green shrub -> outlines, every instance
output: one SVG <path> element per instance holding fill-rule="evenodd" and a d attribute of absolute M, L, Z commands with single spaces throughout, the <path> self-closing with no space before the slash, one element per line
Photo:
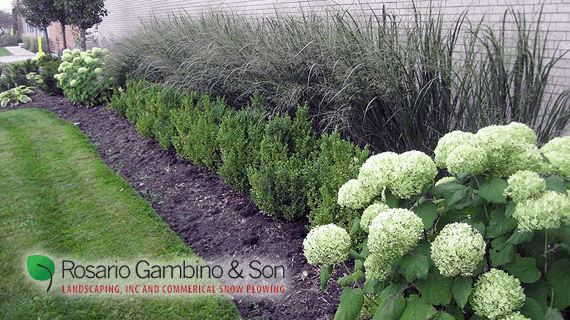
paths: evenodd
<path fill-rule="evenodd" d="M 5 34 L 1 36 L 0 37 L 0 46 L 4 46 L 2 47 L 9 46 L 18 46 L 18 42 L 19 38 L 15 35 Z"/>
<path fill-rule="evenodd" d="M 33 93 L 33 87 L 21 86 L 16 87 L 0 93 L 0 107 L 4 108 L 10 105 L 17 105 L 20 103 L 26 103 L 32 100 L 28 96 L 28 94 Z"/>
<path fill-rule="evenodd" d="M 360 252 L 351 251 L 346 247 L 348 232 L 332 225 L 318 226 L 309 233 L 304 242 L 304 253 L 310 263 L 321 265 L 321 284 L 324 291 L 332 272 L 331 257 L 346 267 L 345 260 L 354 259 L 354 268 L 346 269 L 347 275 L 337 280 L 343 290 L 335 319 L 354 319 L 364 307 L 372 311 L 367 315 L 385 319 L 504 319 L 508 318 L 529 319 L 563 318 L 560 311 L 570 306 L 570 273 L 570 198 L 568 192 L 570 188 L 570 137 L 552 139 L 539 150 L 537 146 L 537 135 L 528 127 L 518 122 L 503 126 L 491 126 L 480 129 L 476 134 L 451 133 L 439 139 L 435 152 L 438 166 L 455 174 L 433 183 L 437 173 L 436 162 L 422 152 L 414 151 L 398 154 L 386 152 L 371 157 L 362 165 L 357 179 L 347 181 L 338 191 L 338 203 L 363 212 L 360 220 L 355 218 L 351 237 L 361 230 L 369 235 Z M 365 307 L 364 299 L 371 304 Z"/>
<path fill-rule="evenodd" d="M 318 151 L 313 156 L 313 160 L 310 169 L 315 180 L 307 183 L 313 185 L 314 189 L 310 190 L 308 198 L 311 211 L 309 215 L 309 220 L 312 226 L 334 223 L 345 228 L 350 228 L 353 220 L 361 215 L 358 211 L 348 208 L 341 207 L 337 204 L 338 190 L 345 182 L 358 176 L 359 169 L 362 164 L 370 155 L 369 149 L 362 149 L 354 144 L 342 139 L 337 131 L 330 134 L 323 134 L 319 140 L 320 143 Z"/>
<path fill-rule="evenodd" d="M 226 113 L 221 122 L 218 133 L 217 140 L 220 149 L 221 163 L 217 173 L 224 179 L 225 183 L 241 192 L 248 194 L 251 187 L 247 174 L 247 170 L 253 163 L 253 159 L 259 158 L 259 149 L 265 125 L 263 121 L 264 111 L 258 98 L 254 98 L 250 108 L 237 111 L 231 110 Z"/>
<path fill-rule="evenodd" d="M 172 122 L 176 130 L 176 135 L 171 139 L 176 150 L 183 158 L 191 161 L 196 165 L 200 167 L 206 167 L 215 172 L 221 161 L 217 141 L 218 129 L 226 110 L 226 105 L 225 101 L 221 99 L 211 100 L 209 95 L 202 95 L 199 100 L 194 101 L 193 97 L 188 97 L 183 100 L 182 107 L 176 110 L 171 111 Z"/>
<path fill-rule="evenodd" d="M 109 101 L 112 91 L 111 89 L 114 85 L 114 79 L 106 74 L 104 69 L 105 65 L 104 59 L 108 54 L 108 49 L 95 48 L 82 52 L 77 49 L 73 50 L 65 49 L 62 56 L 62 61 L 58 69 L 59 73 L 54 76 L 58 81 L 58 85 L 63 91 L 65 95 L 70 101 L 87 106 L 92 106 L 105 103 Z"/>
<path fill-rule="evenodd" d="M 316 141 L 310 123 L 307 118 L 308 107 L 299 107 L 294 122 L 288 115 L 275 117 L 270 120 L 265 127 L 265 132 L 260 145 L 259 159 L 254 158 L 254 163 L 248 170 L 248 178 L 251 185 L 250 196 L 264 213 L 274 218 L 283 217 L 288 220 L 304 216 L 307 209 L 308 192 L 312 188 L 307 184 L 309 160 L 309 156 Z"/>
<path fill-rule="evenodd" d="M 38 73 L 38 62 L 35 60 L 25 60 L 27 61 L 17 62 L 13 63 L 4 65 L 0 65 L 1 74 L 0 78 L 1 86 L 0 84 L 2 90 L 6 90 L 17 87 L 22 86 L 29 86 L 34 85 L 27 77 L 28 74 L 32 72 Z"/>
<path fill-rule="evenodd" d="M 64 93 L 57 85 L 58 80 L 54 77 L 58 72 L 59 65 L 62 63 L 61 58 L 48 55 L 44 55 L 38 59 L 39 68 L 38 72 L 42 79 L 42 83 L 38 85 L 38 88 L 47 93 L 51 95 L 59 95 Z"/>

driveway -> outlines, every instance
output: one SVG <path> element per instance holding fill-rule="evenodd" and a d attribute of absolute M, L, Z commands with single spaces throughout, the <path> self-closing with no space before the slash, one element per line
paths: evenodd
<path fill-rule="evenodd" d="M 20 61 L 24 61 L 30 59 L 34 59 L 36 58 L 36 54 L 32 52 L 26 50 L 17 46 L 7 46 L 6 49 L 12 53 L 12 55 L 6 56 L 0 56 L 0 63 L 10 63 Z"/>

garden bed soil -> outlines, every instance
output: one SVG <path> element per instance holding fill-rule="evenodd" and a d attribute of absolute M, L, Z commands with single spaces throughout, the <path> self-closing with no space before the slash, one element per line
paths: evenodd
<path fill-rule="evenodd" d="M 338 303 L 341 289 L 333 280 L 329 282 L 327 293 L 320 292 L 319 269 L 307 263 L 302 251 L 302 242 L 307 233 L 308 221 L 275 221 L 262 214 L 250 198 L 224 185 L 220 177 L 210 172 L 201 169 L 179 158 L 175 153 L 162 150 L 155 141 L 140 137 L 131 123 L 111 110 L 100 106 L 91 108 L 75 107 L 62 96 L 50 96 L 38 90 L 31 97 L 33 101 L 17 107 L 49 109 L 63 119 L 70 121 L 85 133 L 97 147 L 99 153 L 108 166 L 123 177 L 148 201 L 167 224 L 200 256 L 208 261 L 245 261 L 253 257 L 278 262 L 286 266 L 287 285 L 284 294 L 274 295 L 264 298 L 254 295 L 241 295 L 233 297 L 244 319 L 332 319 Z M 342 275 L 340 269 L 336 269 L 333 279 Z"/>

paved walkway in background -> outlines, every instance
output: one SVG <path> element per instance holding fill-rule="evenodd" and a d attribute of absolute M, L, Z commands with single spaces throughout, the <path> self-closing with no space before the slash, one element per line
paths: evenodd
<path fill-rule="evenodd" d="M 6 56 L 0 56 L 0 63 L 10 63 L 20 61 L 24 61 L 30 59 L 34 59 L 36 58 L 36 54 L 34 53 L 19 47 L 20 46 L 7 46 L 6 49 L 12 53 L 12 55 Z"/>

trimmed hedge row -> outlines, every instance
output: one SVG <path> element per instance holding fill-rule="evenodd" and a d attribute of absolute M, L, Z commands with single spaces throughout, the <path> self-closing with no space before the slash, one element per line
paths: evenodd
<path fill-rule="evenodd" d="M 265 214 L 274 218 L 296 219 L 307 215 L 312 225 L 335 223 L 348 227 L 357 215 L 356 211 L 339 207 L 336 202 L 338 189 L 346 180 L 357 177 L 360 166 L 369 156 L 370 152 L 342 139 L 338 132 L 318 136 L 312 129 L 307 107 L 298 107 L 294 119 L 287 115 L 267 117 L 260 96 L 253 97 L 248 107 L 238 111 L 227 105 L 223 99 L 212 100 L 208 94 L 187 94 L 171 87 L 155 84 L 142 80 L 128 80 L 126 89 L 119 94 L 114 95 L 109 106 L 128 119 L 142 136 L 155 139 L 163 149 L 174 149 L 183 158 L 219 174 L 229 186 L 250 195 L 252 199 Z"/>

